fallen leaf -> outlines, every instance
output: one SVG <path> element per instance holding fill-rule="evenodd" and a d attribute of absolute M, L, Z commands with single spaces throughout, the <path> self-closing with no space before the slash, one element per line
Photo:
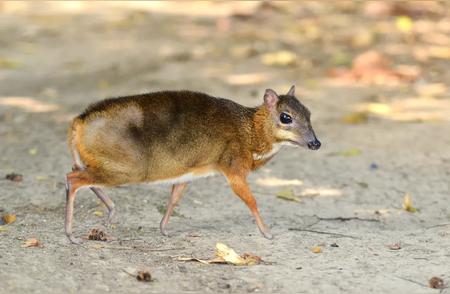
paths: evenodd
<path fill-rule="evenodd" d="M 16 182 L 21 182 L 23 179 L 23 175 L 19 174 L 13 172 L 13 173 L 8 174 L 4 177 L 8 180 Z"/>
<path fill-rule="evenodd" d="M 402 248 L 400 243 L 392 243 L 394 244 L 389 244 L 388 247 L 390 250 L 400 250 Z"/>
<path fill-rule="evenodd" d="M 362 104 L 360 107 L 360 111 L 363 111 L 371 114 L 382 115 L 386 115 L 392 112 L 392 110 L 390 106 L 386 104 L 382 103 L 365 103 L 367 104 Z"/>
<path fill-rule="evenodd" d="M 281 50 L 276 52 L 263 54 L 261 57 L 261 60 L 263 64 L 273 66 L 278 66 L 283 67 L 293 65 L 297 62 L 297 55 L 293 52 L 285 50 Z"/>
<path fill-rule="evenodd" d="M 402 206 L 405 211 L 411 212 L 413 213 L 418 211 L 418 209 L 414 207 L 413 208 L 411 196 L 407 193 L 406 193 L 403 200 L 403 204 Z"/>
<path fill-rule="evenodd" d="M 418 85 L 415 90 L 417 91 L 419 95 L 426 97 L 435 97 L 442 96 L 446 94 L 448 90 L 446 85 L 443 83 L 432 83 L 430 84 Z"/>
<path fill-rule="evenodd" d="M 450 59 L 450 47 L 446 46 L 429 46 L 428 49 L 428 55 L 431 57 L 439 59 Z"/>
<path fill-rule="evenodd" d="M 369 31 L 365 30 L 367 31 L 363 31 L 353 36 L 351 42 L 352 42 L 352 46 L 356 48 L 367 47 L 373 44 L 375 40 L 375 35 L 373 32 Z M 351 61 L 347 63 L 349 65 Z"/>
<path fill-rule="evenodd" d="M 108 237 L 107 236 L 102 230 L 98 229 L 91 229 L 91 230 L 88 235 L 88 239 L 90 240 L 99 241 L 108 241 Z"/>
<path fill-rule="evenodd" d="M 255 264 L 255 260 L 253 257 L 253 255 L 247 254 L 247 258 L 239 256 L 233 249 L 222 243 L 217 243 L 216 246 L 216 256 L 223 259 L 227 262 L 236 265 L 246 265 Z"/>
<path fill-rule="evenodd" d="M 323 252 L 323 248 L 320 246 L 316 246 L 314 247 L 310 250 L 314 253 L 321 253 Z"/>
<path fill-rule="evenodd" d="M 9 230 L 5 227 L 3 226 L 2 226 L 0 226 L 0 232 L 5 232 Z"/>
<path fill-rule="evenodd" d="M 49 179 L 48 176 L 42 175 L 38 175 L 34 178 L 39 181 L 44 181 Z"/>
<path fill-rule="evenodd" d="M 251 265 L 263 263 L 268 263 L 263 261 L 260 257 L 252 254 L 246 253 L 240 256 L 233 249 L 222 243 L 216 243 L 216 257 L 209 259 L 202 259 L 194 257 L 180 257 L 182 256 L 177 257 L 177 261 L 194 261 L 199 262 L 205 264 L 212 264 L 217 263 L 222 264 L 245 265 Z"/>
<path fill-rule="evenodd" d="M 342 118 L 342 122 L 346 123 L 347 124 L 362 124 L 367 122 L 368 120 L 368 114 L 365 112 L 353 112 L 346 115 Z"/>
<path fill-rule="evenodd" d="M 366 84 L 391 85 L 391 84 L 395 85 L 401 82 L 410 82 L 415 80 L 420 74 L 420 68 L 408 66 L 399 66 L 396 68 L 391 68 L 391 61 L 384 55 L 374 50 L 370 50 L 359 55 L 354 58 L 351 69 L 347 69 L 337 68 L 333 69 L 328 73 L 331 77 L 341 81 L 349 83 L 357 81 Z"/>
<path fill-rule="evenodd" d="M 140 281 L 146 282 L 150 282 L 152 281 L 152 277 L 149 271 L 138 271 L 138 273 L 136 277 L 137 280 Z"/>
<path fill-rule="evenodd" d="M 336 156 L 351 157 L 360 155 L 362 153 L 360 149 L 356 148 L 352 148 L 342 151 L 338 152 L 334 152 L 328 154 L 331 156 Z"/>
<path fill-rule="evenodd" d="M 20 62 L 16 60 L 3 58 L 0 58 L 0 69 L 18 69 L 23 67 L 23 64 Z"/>
<path fill-rule="evenodd" d="M 111 87 L 110 83 L 106 80 L 100 80 L 97 85 L 98 88 L 104 90 L 109 89 Z"/>
<path fill-rule="evenodd" d="M 280 199 L 297 202 L 301 202 L 301 199 L 294 194 L 293 189 L 285 189 L 276 193 L 276 197 L 280 198 Z"/>
<path fill-rule="evenodd" d="M 396 26 L 398 30 L 402 32 L 407 33 L 411 32 L 413 27 L 413 22 L 411 18 L 407 16 L 400 16 L 396 18 Z"/>
<path fill-rule="evenodd" d="M 444 289 L 444 283 L 443 279 L 442 279 L 438 277 L 432 277 L 429 281 L 429 287 L 435 289 Z"/>
<path fill-rule="evenodd" d="M 369 184 L 365 182 L 357 182 L 358 185 L 362 188 L 368 188 L 369 186 Z"/>
<path fill-rule="evenodd" d="M 3 216 L 2 219 L 5 224 L 9 224 L 15 222 L 16 220 L 16 215 L 14 214 L 7 214 Z"/>
<path fill-rule="evenodd" d="M 103 217 L 104 213 L 101 211 L 94 211 L 94 213 L 93 214 L 98 217 Z"/>
<path fill-rule="evenodd" d="M 30 148 L 28 151 L 29 154 L 32 155 L 36 155 L 38 152 L 39 151 L 35 148 Z"/>
<path fill-rule="evenodd" d="M 41 247 L 42 245 L 37 238 L 31 238 L 27 239 L 21 247 L 25 248 L 32 247 Z"/>

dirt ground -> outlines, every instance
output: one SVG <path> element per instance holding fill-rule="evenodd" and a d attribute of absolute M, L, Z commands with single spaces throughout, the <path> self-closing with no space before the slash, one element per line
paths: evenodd
<path fill-rule="evenodd" d="M 412 4 L 400 12 L 393 9 L 380 12 L 352 2 L 328 3 L 310 2 L 272 5 L 225 3 L 182 3 L 120 6 L 96 3 L 89 7 L 74 3 L 70 7 L 47 3 L 22 5 L 2 2 L 0 19 L 0 214 L 16 214 L 17 221 L 0 226 L 0 293 L 194 292 L 385 293 L 450 293 L 449 289 L 430 289 L 427 281 L 436 275 L 450 285 L 450 91 L 450 55 L 450 17 L 448 3 L 427 4 L 419 13 Z M 158 227 L 171 187 L 163 185 L 141 185 L 106 189 L 117 208 L 113 227 L 105 228 L 99 212 L 107 213 L 92 192 L 82 190 L 76 199 L 74 228 L 76 236 L 86 236 L 91 228 L 99 228 L 118 239 L 110 242 L 87 241 L 78 246 L 69 244 L 64 234 L 64 176 L 72 166 L 66 143 L 66 132 L 70 119 L 92 102 L 103 98 L 166 89 L 190 89 L 232 99 L 246 105 L 259 105 L 266 87 L 285 92 L 295 83 L 300 99 L 312 110 L 312 123 L 323 146 L 318 152 L 286 147 L 266 166 L 251 175 L 249 179 L 264 219 L 275 238 L 270 241 L 262 237 L 245 205 L 232 193 L 223 177 L 204 178 L 193 183 L 169 224 L 170 237 L 161 236 Z M 375 50 L 390 60 L 391 66 L 408 65 L 414 76 L 411 80 L 387 74 L 384 78 L 332 77 L 329 71 L 336 68 L 351 69 L 353 58 L 368 50 Z M 251 252 L 272 263 L 249 266 L 214 265 L 177 261 L 177 256 L 213 257 L 216 242 L 223 242 L 240 253 Z M 155 280 L 149 283 L 139 282 L 131 274 L 148 268 Z M 275 195 L 286 188 L 300 198 L 300 202 L 287 201 Z M 407 212 L 402 206 L 405 194 L 409 194 L 418 212 Z M 25 240 L 38 237 L 42 247 L 22 248 Z M 11 172 L 23 174 L 23 181 L 17 182 L 4 179 Z M 313 247 L 321 247 L 322 253 L 312 253 Z"/>

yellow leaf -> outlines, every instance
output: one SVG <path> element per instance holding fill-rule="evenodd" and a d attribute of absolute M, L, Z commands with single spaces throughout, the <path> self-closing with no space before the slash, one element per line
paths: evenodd
<path fill-rule="evenodd" d="M 263 54 L 261 58 L 263 64 L 273 66 L 282 66 L 280 67 L 294 65 L 297 61 L 297 55 L 293 52 L 285 50 L 281 50 L 283 51 L 278 51 L 276 52 Z"/>
<path fill-rule="evenodd" d="M 23 247 L 25 248 L 30 247 L 37 247 L 41 246 L 41 244 L 37 238 L 29 238 L 31 239 L 27 239 L 22 246 Z"/>
<path fill-rule="evenodd" d="M 101 211 L 94 211 L 94 215 L 98 217 L 101 217 L 105 214 Z"/>
<path fill-rule="evenodd" d="M 322 247 L 320 246 L 317 246 L 313 247 L 311 251 L 314 253 L 322 253 L 323 251 Z"/>
<path fill-rule="evenodd" d="M 403 200 L 403 205 L 402 205 L 404 210 L 410 212 L 417 212 L 418 210 L 417 208 L 413 207 L 412 202 L 411 196 L 407 193 L 406 193 Z"/>
<path fill-rule="evenodd" d="M 392 110 L 390 106 L 386 104 L 382 103 L 369 103 L 365 105 L 364 110 L 367 112 L 380 115 L 385 115 L 391 113 Z"/>
<path fill-rule="evenodd" d="M 407 16 L 400 16 L 396 18 L 396 28 L 402 32 L 407 33 L 411 32 L 411 31 L 413 27 L 413 22 L 411 18 Z"/>
<path fill-rule="evenodd" d="M 292 189 L 284 189 L 286 190 L 282 190 L 276 193 L 276 197 L 277 197 L 281 199 L 288 200 L 288 201 L 301 202 L 301 199 L 295 195 Z"/>
<path fill-rule="evenodd" d="M 366 123 L 368 119 L 368 114 L 365 112 L 353 112 L 346 115 L 342 118 L 342 121 L 347 124 L 359 124 Z"/>
<path fill-rule="evenodd" d="M 5 232 L 9 230 L 5 227 L 3 226 L 2 226 L 0 226 L 0 232 Z"/>
<path fill-rule="evenodd" d="M 246 261 L 233 250 L 233 249 L 222 243 L 217 243 L 216 246 L 216 250 L 217 248 L 216 254 L 217 256 L 222 258 L 227 262 L 237 265 L 241 265 L 246 264 Z"/>
<path fill-rule="evenodd" d="M 5 224 L 9 224 L 15 222 L 16 220 L 16 215 L 14 214 L 7 214 L 2 217 L 3 221 Z"/>
<path fill-rule="evenodd" d="M 420 85 L 416 87 L 416 90 L 421 96 L 430 97 L 442 96 L 446 94 L 448 90 L 447 86 L 443 83 L 432 83 L 430 84 Z"/>
<path fill-rule="evenodd" d="M 216 257 L 209 259 L 201 259 L 193 257 L 180 257 L 182 256 L 177 257 L 177 261 L 196 261 L 205 264 L 225 264 L 227 263 L 235 265 L 251 265 L 258 264 L 263 262 L 261 258 L 255 255 L 246 253 L 241 256 L 236 253 L 233 249 L 222 243 L 216 243 Z"/>
<path fill-rule="evenodd" d="M 110 88 L 111 85 L 110 84 L 107 80 L 103 80 L 99 81 L 97 85 L 99 89 L 105 90 L 106 89 Z"/>
<path fill-rule="evenodd" d="M 35 148 L 30 148 L 28 151 L 29 154 L 32 155 L 36 155 L 38 152 L 39 151 Z"/>
<path fill-rule="evenodd" d="M 3 69 L 16 69 L 24 67 L 22 66 L 24 65 L 20 62 L 16 60 L 10 59 L 0 58 L 0 68 Z"/>
<path fill-rule="evenodd" d="M 329 154 L 330 156 L 334 156 L 339 155 L 337 156 L 351 157 L 360 155 L 362 153 L 360 149 L 356 148 L 352 148 L 339 152 L 334 152 Z"/>

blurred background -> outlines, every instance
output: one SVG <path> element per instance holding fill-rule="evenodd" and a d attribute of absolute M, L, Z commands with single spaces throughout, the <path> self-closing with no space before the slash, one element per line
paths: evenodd
<path fill-rule="evenodd" d="M 150 263 L 160 276 L 153 289 L 196 290 L 208 288 L 214 292 L 246 289 L 256 282 L 263 291 L 298 292 L 301 286 L 332 294 L 347 288 L 361 293 L 399 291 L 418 292 L 421 286 L 394 277 L 400 275 L 426 284 L 431 275 L 449 274 L 444 265 L 448 264 L 450 169 L 450 1 L 179 1 L 150 2 L 138 1 L 0 1 L 0 213 L 15 213 L 18 221 L 1 230 L 3 259 L 9 263 L 9 275 L 0 266 L 0 279 L 12 289 L 31 290 L 37 282 L 43 289 L 57 285 L 62 292 L 79 290 L 80 283 L 94 290 L 116 289 L 113 277 L 125 281 L 130 278 L 119 270 L 131 261 L 140 264 Z M 235 198 L 222 178 L 208 178 L 194 184 L 177 210 L 181 212 L 171 220 L 174 236 L 168 240 L 158 235 L 157 228 L 170 189 L 166 186 L 117 188 L 108 190 L 120 211 L 121 221 L 114 233 L 130 240 L 138 236 L 154 246 L 177 244 L 186 248 L 184 254 L 208 255 L 214 241 L 227 240 L 250 252 L 256 252 L 277 262 L 274 266 L 248 269 L 198 268 L 188 265 L 182 270 L 170 259 L 174 252 L 150 253 L 90 249 L 74 257 L 74 248 L 68 246 L 62 228 L 64 202 L 64 176 L 72 166 L 66 143 L 68 122 L 91 103 L 100 99 L 160 90 L 188 89 L 231 99 L 248 106 L 261 105 L 264 89 L 271 88 L 283 95 L 295 83 L 297 96 L 312 111 L 312 124 L 323 146 L 318 152 L 284 148 L 272 162 L 249 177 L 265 221 L 273 227 L 275 239 L 271 244 L 260 238 L 245 206 Z M 76 199 L 75 226 L 78 235 L 101 222 L 97 210 L 105 211 L 87 190 Z M 310 248 L 335 237 L 287 230 L 291 228 L 313 228 L 357 236 L 337 240 L 341 248 L 325 248 L 323 258 L 311 255 Z M 47 249 L 26 254 L 19 244 L 31 235 L 41 238 Z M 384 246 L 399 241 L 406 242 L 409 249 L 392 252 Z M 89 275 L 94 267 L 101 275 Z M 70 259 L 77 269 L 66 265 Z M 136 287 L 130 279 L 127 286 Z"/>

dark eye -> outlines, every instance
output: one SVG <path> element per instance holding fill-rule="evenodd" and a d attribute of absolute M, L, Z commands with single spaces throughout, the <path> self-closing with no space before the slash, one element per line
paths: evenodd
<path fill-rule="evenodd" d="M 286 113 L 282 112 L 284 113 L 281 113 L 280 118 L 281 123 L 285 124 L 289 124 L 292 123 L 292 117 Z"/>

